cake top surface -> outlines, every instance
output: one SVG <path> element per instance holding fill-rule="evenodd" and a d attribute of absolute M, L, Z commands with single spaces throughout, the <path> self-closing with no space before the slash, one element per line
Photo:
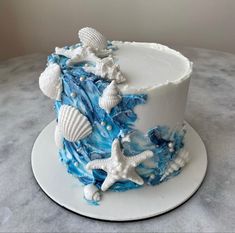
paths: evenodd
<path fill-rule="evenodd" d="M 181 80 L 188 77 L 191 72 L 191 62 L 185 57 L 180 53 L 163 45 L 152 43 L 130 42 L 113 41 L 112 44 L 118 47 L 113 53 L 113 56 L 116 63 L 120 66 L 123 73 L 126 76 L 127 80 L 126 82 L 120 85 L 120 87 L 123 91 L 134 90 L 142 90 L 156 87 L 161 86 L 168 83 L 176 83 Z"/>
<path fill-rule="evenodd" d="M 163 45 L 155 43 L 147 43 L 135 42 L 107 41 L 103 35 L 94 29 L 88 27 L 80 30 L 78 34 L 81 43 L 74 45 L 55 49 L 55 54 L 68 58 L 65 65 L 70 69 L 77 66 L 82 66 L 87 73 L 91 73 L 103 79 L 110 80 L 115 80 L 120 89 L 123 93 L 144 93 L 166 85 L 178 84 L 189 77 L 192 71 L 192 63 L 180 53 Z"/>

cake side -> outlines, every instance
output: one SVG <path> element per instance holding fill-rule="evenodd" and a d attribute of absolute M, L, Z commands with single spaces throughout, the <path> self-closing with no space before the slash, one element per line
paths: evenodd
<path fill-rule="evenodd" d="M 103 36 L 93 29 L 85 28 L 80 31 L 79 35 L 82 43 L 62 48 L 56 48 L 56 52 L 48 57 L 48 66 L 39 79 L 40 86 L 44 94 L 56 100 L 55 105 L 58 123 L 55 132 L 55 140 L 58 147 L 61 159 L 66 165 L 69 172 L 85 184 L 84 194 L 86 198 L 95 201 L 99 199 L 98 190 L 106 191 L 107 190 L 124 191 L 129 189 L 141 187 L 145 184 L 156 185 L 179 173 L 188 160 L 188 154 L 184 147 L 184 137 L 186 130 L 183 124 L 183 117 L 190 75 L 191 63 L 188 70 L 188 74 L 183 77 L 178 74 L 174 81 L 153 85 L 147 85 L 144 92 L 140 93 L 141 88 L 133 93 L 133 88 L 128 94 L 128 88 L 123 86 L 128 82 L 128 78 L 116 62 L 115 51 L 118 51 L 118 46 L 110 42 L 106 42 Z"/>
<path fill-rule="evenodd" d="M 139 105 L 135 108 L 138 118 L 135 124 L 136 128 L 144 132 L 156 125 L 166 125 L 172 129 L 183 123 L 188 90 L 188 88 L 192 71 L 192 63 L 180 53 L 164 45 L 154 43 L 130 42 L 112 41 L 112 44 L 118 48 L 113 55 L 115 62 L 122 68 L 122 72 L 128 77 L 126 82 L 120 84 L 119 87 L 122 93 L 144 93 L 148 95 L 148 104 L 143 105 Z"/>

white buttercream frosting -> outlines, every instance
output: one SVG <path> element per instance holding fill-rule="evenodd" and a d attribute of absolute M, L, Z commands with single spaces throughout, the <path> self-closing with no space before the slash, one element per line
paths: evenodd
<path fill-rule="evenodd" d="M 159 125 L 165 125 L 173 129 L 183 123 L 189 83 L 192 70 L 192 63 L 180 53 L 164 45 L 153 43 L 127 42 L 113 41 L 112 44 L 118 48 L 118 49 L 113 52 L 114 61 L 120 66 L 123 73 L 126 78 L 126 82 L 118 85 L 123 94 L 138 93 L 148 95 L 147 103 L 143 105 L 139 105 L 135 108 L 138 118 L 135 124 L 135 127 L 143 132 L 146 132 L 150 129 Z"/>
<path fill-rule="evenodd" d="M 113 56 L 116 63 L 120 66 L 123 73 L 127 78 L 127 82 L 120 86 L 121 90 L 125 92 L 141 92 L 171 83 L 175 83 L 179 82 L 188 77 L 191 73 L 192 69 L 192 65 L 190 61 L 180 53 L 163 45 L 152 43 L 130 42 L 126 42 L 114 41 L 111 43 L 119 48 L 113 52 Z"/>

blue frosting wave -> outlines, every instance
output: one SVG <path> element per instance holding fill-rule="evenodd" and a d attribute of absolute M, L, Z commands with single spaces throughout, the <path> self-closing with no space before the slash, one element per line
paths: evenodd
<path fill-rule="evenodd" d="M 80 63 L 72 67 L 66 65 L 67 58 L 63 56 L 53 54 L 48 57 L 48 63 L 56 63 L 60 65 L 62 73 L 62 78 L 63 89 L 61 101 L 55 101 L 55 108 L 58 116 L 59 110 L 62 104 L 70 105 L 76 108 L 89 119 L 92 126 L 92 133 L 85 139 L 75 142 L 70 142 L 64 139 L 64 148 L 59 151 L 61 161 L 66 164 L 68 172 L 77 178 L 85 185 L 93 183 L 100 188 L 106 176 L 106 172 L 102 170 L 95 170 L 91 173 L 85 169 L 86 164 L 92 160 L 110 157 L 112 141 L 116 138 L 120 138 L 126 134 L 130 134 L 131 141 L 122 143 L 125 156 L 132 156 L 147 150 L 153 151 L 154 155 L 151 159 L 139 165 L 136 170 L 146 183 L 151 185 L 155 185 L 161 182 L 161 178 L 166 170 L 169 162 L 173 160 L 184 145 L 183 141 L 185 132 L 184 130 L 170 131 L 167 126 L 159 126 L 149 131 L 146 135 L 134 128 L 134 124 L 137 118 L 137 116 L 134 111 L 135 106 L 146 103 L 147 99 L 147 94 L 132 94 L 122 95 L 122 100 L 117 106 L 113 108 L 109 115 L 104 110 L 99 107 L 98 101 L 103 91 L 110 82 L 90 73 L 85 72 L 83 68 L 84 63 Z M 116 191 L 123 191 L 140 187 L 140 186 L 130 181 L 118 181 L 110 189 Z M 180 169 L 168 176 L 165 180 L 179 173 Z M 174 151 L 169 150 L 169 143 L 173 144 Z M 76 97 L 71 97 L 72 92 L 76 93 Z M 107 130 L 107 125 L 111 126 L 112 130 Z M 105 121 L 105 126 L 100 123 Z M 80 80 L 81 76 L 86 79 Z"/>

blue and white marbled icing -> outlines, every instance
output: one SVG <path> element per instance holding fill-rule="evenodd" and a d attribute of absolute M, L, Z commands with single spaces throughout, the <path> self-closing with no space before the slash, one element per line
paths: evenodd
<path fill-rule="evenodd" d="M 170 162 L 175 159 L 177 155 L 184 145 L 183 141 L 185 133 L 184 129 L 179 129 L 171 132 L 168 127 L 159 125 L 154 128 L 149 130 L 146 135 L 133 127 L 138 116 L 134 112 L 135 105 L 146 104 L 148 96 L 145 94 L 132 94 L 122 95 L 122 100 L 117 106 L 113 108 L 109 115 L 104 110 L 99 107 L 98 101 L 103 91 L 110 82 L 90 73 L 85 72 L 83 68 L 86 63 L 80 63 L 72 67 L 66 65 L 67 58 L 60 55 L 53 54 L 48 57 L 48 63 L 56 63 L 60 65 L 62 75 L 61 76 L 63 86 L 63 90 L 60 101 L 55 101 L 55 108 L 58 116 L 59 110 L 62 104 L 70 105 L 76 108 L 87 117 L 93 127 L 92 132 L 87 138 L 76 142 L 70 142 L 64 139 L 64 148 L 59 151 L 61 160 L 67 167 L 69 173 L 76 177 L 85 185 L 92 183 L 100 188 L 107 174 L 102 170 L 95 170 L 91 173 L 84 168 L 89 161 L 96 159 L 107 158 L 111 155 L 111 146 L 114 139 L 118 138 L 122 139 L 123 136 L 130 134 L 130 142 L 125 141 L 122 144 L 125 156 L 131 156 L 140 153 L 146 150 L 150 150 L 155 154 L 152 158 L 138 166 L 136 170 L 146 183 L 151 185 L 155 185 L 169 178 L 178 174 L 180 170 L 174 172 L 161 181 L 161 179 L 168 167 Z M 130 181 L 118 181 L 110 189 L 116 191 L 123 191 L 140 187 L 140 186 Z M 107 126 L 111 126 L 111 130 L 107 130 Z M 81 45 L 77 44 L 73 48 Z M 171 142 L 171 148 L 168 146 Z M 67 46 L 67 49 L 72 48 Z"/>

